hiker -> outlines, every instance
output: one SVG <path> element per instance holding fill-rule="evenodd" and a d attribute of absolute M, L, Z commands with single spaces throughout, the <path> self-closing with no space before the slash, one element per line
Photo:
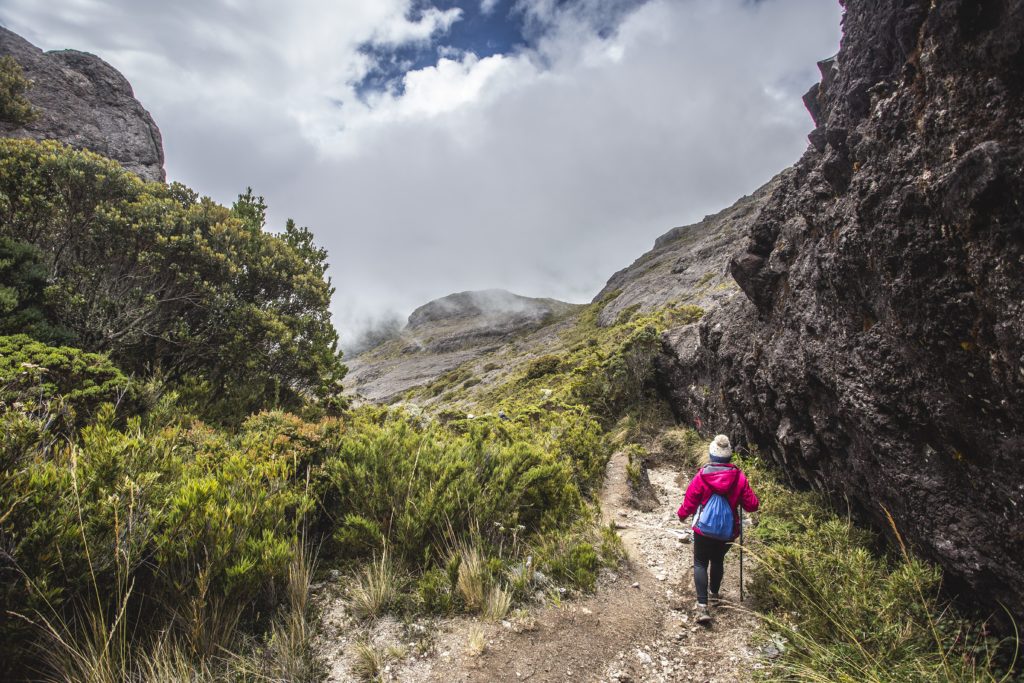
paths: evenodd
<path fill-rule="evenodd" d="M 732 542 L 740 533 L 740 520 L 738 506 L 749 512 L 758 510 L 759 501 L 744 475 L 737 466 L 731 463 L 732 451 L 728 436 L 718 434 L 709 446 L 708 460 L 689 483 L 682 504 L 677 513 L 681 522 L 694 514 L 693 528 L 694 581 L 697 598 L 697 622 L 704 624 L 710 623 L 709 596 L 713 604 L 717 604 L 724 571 L 724 557 Z"/>

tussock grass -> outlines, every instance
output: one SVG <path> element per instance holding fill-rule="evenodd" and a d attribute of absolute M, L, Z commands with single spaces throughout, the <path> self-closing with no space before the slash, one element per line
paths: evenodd
<path fill-rule="evenodd" d="M 459 544 L 457 550 L 459 558 L 457 588 L 467 608 L 471 611 L 477 611 L 484 605 L 488 581 L 488 577 L 485 557 L 477 546 L 463 542 Z"/>
<path fill-rule="evenodd" d="M 206 663 L 193 661 L 189 655 L 186 647 L 176 640 L 166 635 L 157 640 L 155 645 L 137 658 L 137 680 L 141 683 L 213 683 L 217 678 Z"/>
<path fill-rule="evenodd" d="M 487 644 L 485 631 L 480 625 L 475 625 L 470 628 L 467 636 L 467 640 L 465 650 L 468 655 L 472 657 L 477 657 L 483 654 L 487 648 Z"/>
<path fill-rule="evenodd" d="M 353 657 L 352 670 L 362 681 L 373 681 L 378 679 L 386 665 L 386 656 L 383 650 L 369 642 L 361 641 L 354 644 L 352 653 Z"/>
<path fill-rule="evenodd" d="M 375 618 L 395 603 L 401 589 L 402 579 L 388 553 L 386 549 L 376 558 L 367 564 L 355 578 L 350 589 L 350 608 L 354 616 L 361 619 Z"/>
<path fill-rule="evenodd" d="M 311 607 L 309 603 L 310 589 L 317 560 L 310 549 L 295 552 L 289 566 L 286 588 L 287 608 L 272 628 L 266 652 L 268 674 L 271 679 L 299 683 L 311 683 L 322 679 L 323 667 L 313 650 L 314 626 L 310 619 Z"/>
<path fill-rule="evenodd" d="M 941 596 L 941 573 L 938 568 L 909 554 L 893 520 L 889 518 L 900 551 L 880 555 L 872 550 L 878 546 L 872 534 L 833 512 L 816 494 L 795 492 L 782 486 L 752 458 L 742 462 L 763 500 L 759 526 L 752 530 L 746 550 L 755 562 L 753 586 L 766 626 L 786 647 L 763 679 L 773 681 L 812 681 L 886 683 L 949 681 L 960 683 L 992 683 L 1011 680 L 1005 665 L 1016 660 L 1017 638 L 1000 641 L 984 636 L 984 626 L 970 625 Z"/>
<path fill-rule="evenodd" d="M 494 622 L 500 621 L 505 618 L 512 604 L 512 594 L 498 585 L 492 585 L 485 596 L 482 608 L 482 615 L 487 621 Z"/>

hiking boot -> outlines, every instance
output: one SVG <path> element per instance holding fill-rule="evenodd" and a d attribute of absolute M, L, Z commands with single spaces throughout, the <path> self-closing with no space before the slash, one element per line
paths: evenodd
<path fill-rule="evenodd" d="M 695 609 L 696 615 L 696 623 L 704 625 L 709 625 L 712 621 L 711 615 L 708 606 L 697 602 Z"/>
<path fill-rule="evenodd" d="M 719 593 L 709 593 L 709 604 L 717 606 L 721 604 L 722 600 Z"/>

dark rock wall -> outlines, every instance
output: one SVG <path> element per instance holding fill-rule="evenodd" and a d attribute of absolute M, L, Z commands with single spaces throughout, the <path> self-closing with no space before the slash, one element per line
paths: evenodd
<path fill-rule="evenodd" d="M 77 148 L 85 148 L 117 161 L 146 180 L 165 181 L 164 158 L 160 132 L 150 115 L 135 98 L 130 84 L 121 73 L 101 59 L 91 54 L 72 50 L 44 52 L 0 25 L 0 56 L 11 55 L 34 85 L 25 95 L 39 112 L 38 119 L 18 128 L 6 122 L 0 122 L 0 136 L 58 140 Z"/>
<path fill-rule="evenodd" d="M 746 248 L 731 260 L 732 275 L 748 297 L 714 310 L 700 326 L 699 343 L 683 348 L 668 334 L 662 380 L 681 416 L 715 422 L 758 445 L 794 477 L 848 501 L 880 528 L 886 529 L 885 507 L 912 548 L 946 568 L 948 584 L 970 603 L 996 610 L 1001 601 L 1020 619 L 1024 609 L 1024 206 L 1024 0 L 847 0 L 839 56 L 821 63 L 822 81 L 804 97 L 816 125 L 806 154 L 784 178 L 752 227 Z M 702 400 L 691 388 L 705 386 Z"/>

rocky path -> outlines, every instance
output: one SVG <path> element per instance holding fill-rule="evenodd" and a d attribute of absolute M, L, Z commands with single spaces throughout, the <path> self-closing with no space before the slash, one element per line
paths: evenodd
<path fill-rule="evenodd" d="M 649 513 L 630 508 L 625 456 L 617 453 L 610 461 L 601 503 L 606 521 L 615 521 L 629 554 L 630 563 L 619 572 L 604 572 L 594 596 L 536 609 L 500 624 L 484 624 L 464 617 L 412 625 L 383 620 L 362 636 L 386 648 L 391 641 L 403 655 L 389 663 L 382 680 L 455 682 L 520 681 L 548 682 L 575 681 L 727 682 L 748 681 L 760 663 L 751 641 L 757 618 L 739 608 L 738 555 L 734 550 L 727 555 L 726 578 L 722 593 L 726 603 L 715 612 L 711 627 L 698 626 L 693 618 L 692 547 L 675 515 L 684 483 L 679 471 L 666 467 L 648 471 L 657 502 Z M 349 657 L 341 656 L 333 660 L 330 681 L 352 681 Z M 416 633 L 429 635 L 429 647 L 416 646 Z M 482 650 L 467 645 L 474 637 L 487 645 Z M 329 621 L 340 616 L 328 610 L 324 618 Z"/>

